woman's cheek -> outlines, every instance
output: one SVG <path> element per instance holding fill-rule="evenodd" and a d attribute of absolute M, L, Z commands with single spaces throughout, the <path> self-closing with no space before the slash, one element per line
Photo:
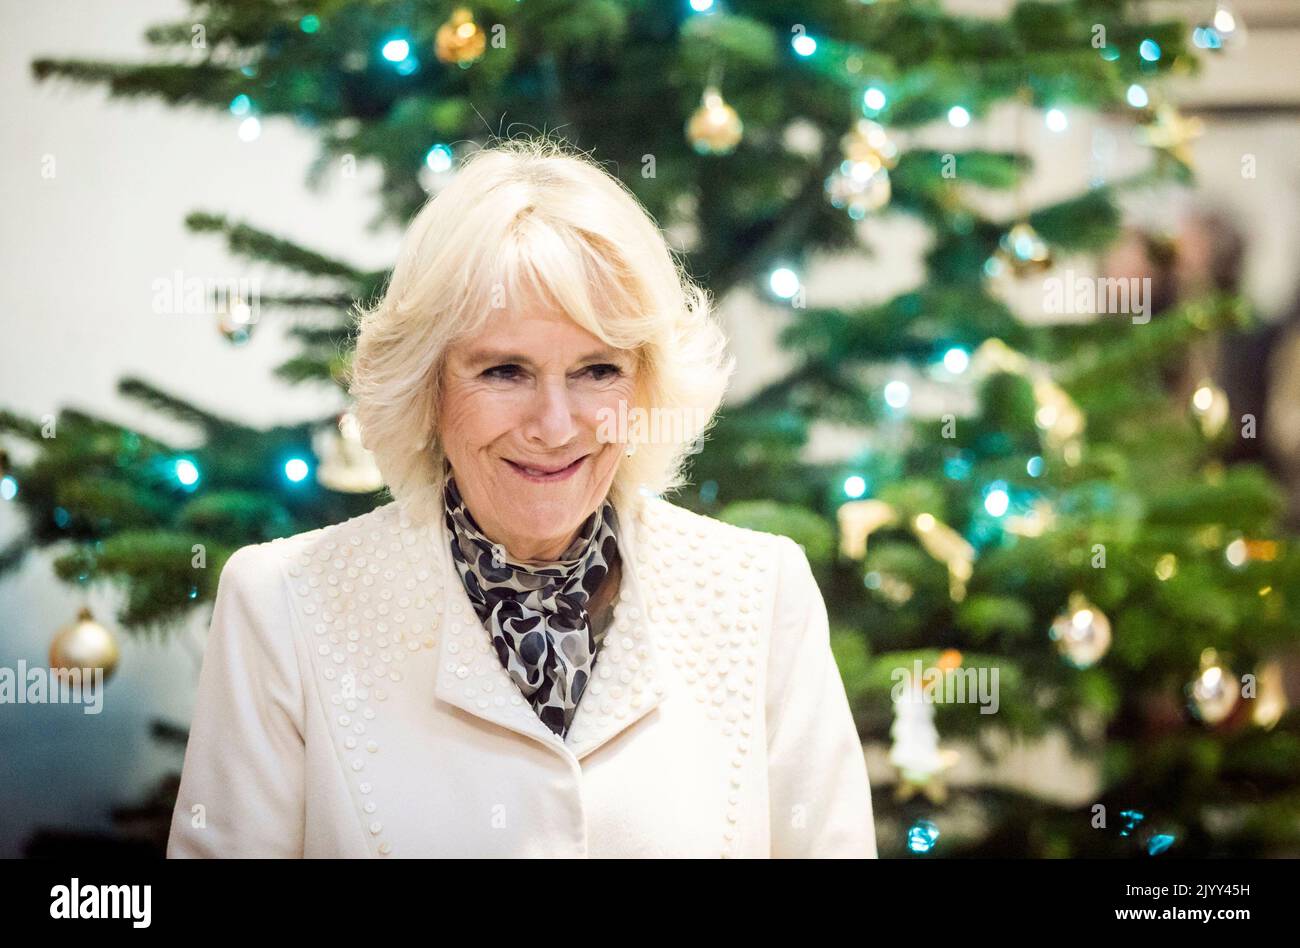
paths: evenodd
<path fill-rule="evenodd" d="M 589 393 L 583 397 L 581 415 L 587 427 L 594 429 L 604 426 L 617 425 L 620 418 L 628 416 L 633 407 L 630 386 L 620 385 L 601 391 Z"/>
<path fill-rule="evenodd" d="M 515 426 L 515 417 L 526 400 L 517 392 L 495 390 L 488 388 L 468 387 L 460 391 L 448 394 L 452 396 L 445 403 L 448 407 L 445 426 L 448 430 L 460 432 L 468 442 L 480 446 L 493 442 L 503 432 Z"/>

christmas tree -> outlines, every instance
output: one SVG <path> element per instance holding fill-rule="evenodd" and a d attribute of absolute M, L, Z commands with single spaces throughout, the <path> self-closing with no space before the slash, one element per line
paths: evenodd
<path fill-rule="evenodd" d="M 1156 22 L 1130 0 L 1017 3 L 995 16 L 953 15 L 938 0 L 617 2 L 613 0 L 487 0 L 472 7 L 382 0 L 215 0 L 193 3 L 192 17 L 150 30 L 158 61 L 142 65 L 45 59 L 33 63 L 37 77 L 106 86 L 114 96 L 228 110 L 252 138 L 264 117 L 287 116 L 320 136 L 316 179 L 369 161 L 382 169 L 381 219 L 401 224 L 454 175 L 463 155 L 521 126 L 562 139 L 614 170 L 681 246 L 687 268 L 717 298 L 754 285 L 791 309 L 781 340 L 796 360 L 790 373 L 727 406 L 693 467 L 693 487 L 669 499 L 715 517 L 796 538 L 817 571 L 832 619 L 833 644 L 866 741 L 893 741 L 899 793 L 876 792 L 881 855 L 1265 855 L 1300 847 L 1300 723 L 1279 694 L 1276 655 L 1297 642 L 1300 567 L 1279 530 L 1281 495 L 1261 469 L 1220 462 L 1233 439 L 1254 436 L 1211 381 L 1183 393 L 1170 380 L 1189 344 L 1252 318 L 1243 300 L 1213 294 L 1139 317 L 1029 325 L 1008 304 L 1008 285 L 1051 273 L 1054 259 L 1104 250 L 1120 233 L 1122 192 L 1163 180 L 1189 181 L 1191 124 L 1161 95 L 1161 81 L 1232 45 L 1231 23 Z M 169 445 L 72 408 L 59 415 L 54 439 L 34 420 L 0 414 L 0 430 L 35 447 L 32 461 L 8 464 L 4 490 L 29 513 L 30 533 L 0 558 L 10 567 L 30 548 L 58 544 L 57 572 L 71 582 L 119 581 L 127 593 L 122 628 L 165 627 L 213 597 L 220 565 L 235 548 L 339 521 L 386 501 L 348 414 L 258 431 L 135 378 L 121 391 L 194 428 L 193 442 Z M 1090 182 L 1068 198 L 1001 217 L 985 210 L 980 194 L 1019 195 L 1035 169 L 1022 150 L 936 149 L 907 136 L 936 122 L 965 127 L 1005 103 L 1055 123 L 1070 109 L 1128 116 L 1152 147 L 1150 166 L 1129 178 Z M 250 310 L 328 314 L 292 330 L 299 351 L 279 369 L 286 383 L 344 386 L 357 303 L 373 300 L 385 278 L 205 208 L 187 217 L 192 230 L 224 240 L 237 256 L 311 279 L 312 292 L 225 298 L 219 326 L 236 343 L 251 330 Z M 932 232 L 921 284 L 881 304 L 817 308 L 799 276 L 815 255 L 855 250 L 863 229 L 887 215 L 911 215 Z M 992 757 L 999 737 L 1034 739 L 1055 731 L 1102 767 L 1099 799 L 1071 807 L 1003 786 L 944 787 L 945 743 L 962 738 Z M 995 672 L 996 715 L 972 699 L 909 708 L 924 683 L 966 681 L 981 694 Z M 809 457 L 809 438 L 826 423 L 848 432 L 853 447 L 830 463 Z M 957 807 L 978 813 L 977 829 L 948 828 Z M 918 412 L 913 395 L 925 387 L 939 410 Z M 1079 313 L 1108 311 L 1066 288 Z"/>

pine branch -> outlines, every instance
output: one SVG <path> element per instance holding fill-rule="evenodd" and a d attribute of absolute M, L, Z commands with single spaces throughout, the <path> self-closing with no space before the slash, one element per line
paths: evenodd
<path fill-rule="evenodd" d="M 292 270 L 317 276 L 333 277 L 356 283 L 365 282 L 367 274 L 341 261 L 307 249 L 296 243 L 273 235 L 244 223 L 232 223 L 224 215 L 193 211 L 186 219 L 187 228 L 197 233 L 218 233 L 225 236 L 228 248 L 236 255 L 248 259 L 273 262 Z"/>

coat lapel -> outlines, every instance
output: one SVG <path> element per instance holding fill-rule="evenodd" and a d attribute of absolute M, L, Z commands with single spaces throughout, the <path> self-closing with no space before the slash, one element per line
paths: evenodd
<path fill-rule="evenodd" d="M 476 615 L 451 558 L 450 537 L 442 515 L 430 531 L 435 566 L 442 579 L 443 589 L 435 696 L 477 717 L 539 741 L 561 753 L 581 759 L 628 728 L 660 703 L 664 696 L 663 631 L 650 617 L 651 590 L 641 588 L 646 580 L 638 572 L 638 554 L 644 552 L 643 522 L 637 514 L 644 509 L 644 497 L 638 493 L 632 510 L 617 510 L 622 571 L 618 603 L 595 662 L 592 679 L 580 701 L 566 742 L 542 723 L 494 652 L 490 635 Z"/>

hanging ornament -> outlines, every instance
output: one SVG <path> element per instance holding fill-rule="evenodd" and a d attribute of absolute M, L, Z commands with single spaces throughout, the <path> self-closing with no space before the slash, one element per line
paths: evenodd
<path fill-rule="evenodd" d="M 1219 724 L 1232 712 L 1238 701 L 1238 687 L 1234 674 L 1220 662 L 1216 649 L 1208 648 L 1201 653 L 1201 671 L 1195 680 L 1187 686 L 1190 708 L 1199 719 L 1210 725 Z"/>
<path fill-rule="evenodd" d="M 895 523 L 897 518 L 892 506 L 880 500 L 861 500 L 842 504 L 837 510 L 837 519 L 840 535 L 840 551 L 846 557 L 852 559 L 864 559 L 866 552 L 867 540 L 871 533 L 883 526 Z"/>
<path fill-rule="evenodd" d="M 964 601 L 966 586 L 973 573 L 975 548 L 955 530 L 926 512 L 912 518 L 909 526 L 920 544 L 931 557 L 945 564 L 949 574 L 950 598 L 955 602 Z M 850 559 L 865 559 L 868 537 L 879 528 L 898 524 L 901 516 L 892 505 L 880 500 L 869 499 L 846 502 L 837 509 L 837 520 L 841 536 L 840 551 Z M 893 602 L 887 575 L 879 574 L 879 588 Z M 904 583 L 893 587 L 896 593 L 906 586 L 905 602 L 911 595 L 911 588 Z"/>
<path fill-rule="evenodd" d="M 947 793 L 942 774 L 959 760 L 959 752 L 939 748 L 939 735 L 934 722 L 935 706 L 924 699 L 921 683 L 908 674 L 905 685 L 893 699 L 894 718 L 889 732 L 893 742 L 888 759 L 900 771 L 896 797 L 902 803 L 921 791 L 934 805 L 940 805 L 945 801 Z"/>
<path fill-rule="evenodd" d="M 314 439 L 313 447 L 319 461 L 316 471 L 317 481 L 325 488 L 338 492 L 359 494 L 375 492 L 383 486 L 383 478 L 372 454 L 362 446 L 359 424 L 352 411 L 344 411 L 338 418 L 336 427 L 323 430 Z"/>
<path fill-rule="evenodd" d="M 1066 391 L 1049 376 L 1045 369 L 1035 365 L 1025 356 L 1009 347 L 998 338 L 989 338 L 970 356 L 970 365 L 977 379 L 996 372 L 1018 375 L 1031 380 L 1036 407 L 1035 424 L 1043 432 L 1042 439 L 1045 445 L 1060 454 L 1067 464 L 1076 465 L 1082 457 L 1082 435 L 1086 426 L 1086 419 L 1082 411 Z"/>
<path fill-rule="evenodd" d="M 1111 643 L 1111 626 L 1108 618 L 1079 592 L 1071 593 L 1066 611 L 1057 617 L 1050 628 L 1049 637 L 1056 642 L 1059 651 L 1070 664 L 1077 668 L 1086 668 L 1092 666 L 1106 654 Z"/>
<path fill-rule="evenodd" d="M 701 105 L 691 116 L 686 129 L 688 141 L 698 153 L 708 155 L 725 155 L 731 153 L 741 140 L 743 133 L 743 124 L 734 108 L 727 104 L 716 86 L 710 85 L 704 91 Z"/>
<path fill-rule="evenodd" d="M 486 37 L 483 31 L 474 21 L 470 9 L 461 7 L 454 10 L 449 20 L 442 24 L 437 31 L 435 42 L 435 55 L 439 61 L 467 66 L 481 57 L 486 49 Z"/>
<path fill-rule="evenodd" d="M 889 173 L 897 164 L 898 150 L 880 123 L 864 118 L 857 121 L 851 130 L 841 138 L 842 161 L 838 167 L 826 180 L 825 188 L 832 206 L 847 210 L 851 219 L 860 220 L 867 214 L 883 208 L 890 200 L 892 191 Z"/>
<path fill-rule="evenodd" d="M 998 247 L 986 268 L 990 276 L 998 276 L 1005 271 L 1017 278 L 1030 276 L 1049 269 L 1053 264 L 1053 255 L 1048 245 L 1027 220 L 1021 219 L 1000 239 Z"/>
<path fill-rule="evenodd" d="M 1214 438 L 1222 431 L 1228 419 L 1230 409 L 1226 393 L 1211 381 L 1205 379 L 1195 390 L 1190 401 L 1191 412 L 1198 421 L 1203 435 L 1208 438 Z"/>
<path fill-rule="evenodd" d="M 256 319 L 250 304 L 239 296 L 223 299 L 218 305 L 218 329 L 228 342 L 238 347 L 249 341 Z"/>
<path fill-rule="evenodd" d="M 1034 379 L 1033 390 L 1036 406 L 1035 423 L 1043 433 L 1043 441 L 1051 449 L 1062 453 L 1069 464 L 1077 463 L 1081 436 L 1085 426 L 1085 419 L 1082 411 L 1064 389 L 1045 374 L 1040 374 Z"/>
<path fill-rule="evenodd" d="M 1255 696 L 1252 717 L 1253 723 L 1266 730 L 1272 729 L 1278 722 L 1289 707 L 1281 662 L 1273 658 L 1259 667 L 1257 677 L 1258 692 Z"/>
<path fill-rule="evenodd" d="M 1166 103 L 1156 107 L 1152 119 L 1138 128 L 1139 138 L 1162 155 L 1189 169 L 1193 169 L 1192 141 L 1203 133 L 1203 122 L 1197 118 L 1186 119 L 1174 105 Z"/>
<path fill-rule="evenodd" d="M 52 640 L 49 656 L 49 668 L 54 669 L 101 669 L 105 680 L 112 674 L 118 662 L 120 653 L 115 637 L 108 629 L 95 620 L 90 609 L 83 607 L 73 623 L 61 629 Z"/>

